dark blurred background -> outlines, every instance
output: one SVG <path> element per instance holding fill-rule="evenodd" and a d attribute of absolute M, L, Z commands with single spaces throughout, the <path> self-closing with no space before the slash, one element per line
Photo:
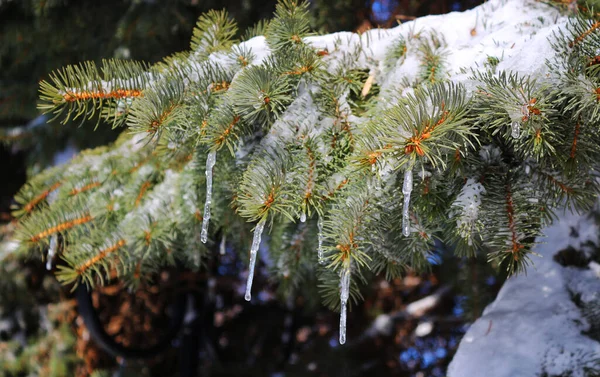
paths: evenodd
<path fill-rule="evenodd" d="M 338 314 L 320 307 L 314 298 L 297 297 L 293 302 L 282 303 L 275 300 L 275 289 L 264 268 L 259 271 L 256 284 L 259 299 L 251 304 L 244 302 L 240 290 L 245 263 L 230 249 L 208 268 L 211 277 L 190 275 L 189 285 L 201 280 L 209 282 L 214 305 L 204 312 L 199 349 L 201 375 L 222 376 L 442 376 L 467 326 L 495 295 L 502 281 L 495 276 L 484 260 L 465 260 L 454 257 L 440 245 L 432 262 L 432 272 L 425 274 L 412 274 L 389 282 L 380 276 L 362 292 L 366 300 L 349 313 L 348 345 L 340 348 L 337 343 Z M 173 53 L 188 49 L 193 27 L 198 16 L 209 9 L 227 9 L 243 31 L 260 20 L 271 16 L 275 8 L 275 0 L 102 0 L 0 0 L 0 188 L 0 223 L 10 228 L 10 206 L 13 196 L 29 175 L 69 158 L 76 151 L 108 143 L 116 138 L 118 131 L 107 127 L 50 123 L 36 109 L 39 82 L 57 68 L 83 61 L 114 57 L 155 62 Z M 95 370 L 121 370 L 123 375 L 176 376 L 179 343 L 170 351 L 143 364 L 125 365 L 96 346 L 77 314 L 74 300 L 38 262 L 16 262 L 0 267 L 0 366 L 0 376 L 45 375 L 58 369 L 35 369 L 55 354 L 50 348 L 26 346 L 21 337 L 37 345 L 46 345 L 48 334 L 54 334 L 53 346 L 62 345 L 59 355 L 66 369 L 56 375 L 88 376 Z M 391 27 L 419 16 L 469 9 L 483 2 L 476 0 L 346 0 L 326 1 L 312 0 L 311 5 L 312 28 L 324 33 L 346 30 L 363 31 L 375 27 Z M 152 343 L 161 333 L 160 313 L 168 301 L 157 284 L 166 284 L 173 272 L 165 271 L 164 280 L 146 288 L 146 294 L 131 297 L 116 283 L 95 292 L 92 298 L 107 331 L 122 343 L 130 345 Z M 31 359 L 16 366 L 2 359 L 8 355 Z M 426 297 L 435 298 L 433 305 L 420 307 L 413 304 Z M 40 307 L 39 314 L 14 314 L 28 307 Z M 52 321 L 51 330 L 42 321 Z"/>

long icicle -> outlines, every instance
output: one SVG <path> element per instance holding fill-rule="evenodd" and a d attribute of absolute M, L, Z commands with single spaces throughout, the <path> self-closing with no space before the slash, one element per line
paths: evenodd
<path fill-rule="evenodd" d="M 266 222 L 266 218 L 263 218 L 256 226 L 254 232 L 253 240 L 250 252 L 250 256 L 249 271 L 247 281 L 245 296 L 246 301 L 251 301 L 251 291 L 253 280 L 257 254 L 260 244 L 263 230 Z"/>
<path fill-rule="evenodd" d="M 323 220 L 321 216 L 319 214 L 318 219 L 318 224 L 317 222 L 318 228 L 318 263 L 322 265 L 325 264 L 324 256 L 323 243 Z"/>
<path fill-rule="evenodd" d="M 404 180 L 402 190 L 404 197 L 403 209 L 402 226 L 402 231 L 404 236 L 409 236 L 410 232 L 410 221 L 409 217 L 410 205 L 410 198 L 413 186 L 413 173 L 411 169 L 407 169 L 404 174 Z"/>
<path fill-rule="evenodd" d="M 216 162 L 216 150 L 211 150 L 207 156 L 206 165 L 206 198 L 205 202 L 203 218 L 201 234 L 201 242 L 206 244 L 208 237 L 208 230 L 209 222 L 211 214 L 210 209 L 212 198 L 213 172 L 213 168 Z"/>
<path fill-rule="evenodd" d="M 349 266 L 341 270 L 340 277 L 340 283 L 341 287 L 340 292 L 341 308 L 340 315 L 339 344 L 345 344 L 346 340 L 346 336 L 347 308 L 347 302 L 349 298 L 350 284 L 350 270 Z"/>

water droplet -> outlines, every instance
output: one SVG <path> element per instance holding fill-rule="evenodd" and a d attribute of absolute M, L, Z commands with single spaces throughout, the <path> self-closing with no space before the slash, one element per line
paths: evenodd
<path fill-rule="evenodd" d="M 300 221 L 304 223 L 305 221 L 306 223 L 306 213 L 303 212 L 302 214 L 301 212 Z"/>
<path fill-rule="evenodd" d="M 258 94 L 257 98 L 257 102 L 253 104 L 254 109 L 258 110 L 258 109 L 262 108 L 265 103 L 265 95 L 261 90 Z"/>
<path fill-rule="evenodd" d="M 511 136 L 516 139 L 518 139 L 520 136 L 520 128 L 521 126 L 519 122 L 517 121 L 513 121 L 511 125 Z"/>

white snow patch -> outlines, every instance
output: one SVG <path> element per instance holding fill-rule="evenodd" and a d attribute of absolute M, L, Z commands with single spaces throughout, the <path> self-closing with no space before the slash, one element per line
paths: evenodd
<path fill-rule="evenodd" d="M 451 215 L 456 216 L 456 222 L 460 235 L 469 242 L 471 242 L 471 237 L 476 227 L 476 223 L 478 218 L 482 195 L 486 192 L 484 186 L 473 178 L 469 178 L 452 205 L 453 209 Z"/>
<path fill-rule="evenodd" d="M 266 40 L 264 36 L 257 36 L 239 44 L 239 47 L 248 50 L 252 52 L 255 57 L 251 64 L 254 65 L 258 65 L 262 63 L 264 59 L 270 55 L 270 50 L 266 44 Z"/>

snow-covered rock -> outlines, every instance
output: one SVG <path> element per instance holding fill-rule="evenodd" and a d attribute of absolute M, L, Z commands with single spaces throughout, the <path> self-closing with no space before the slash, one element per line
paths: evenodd
<path fill-rule="evenodd" d="M 448 370 L 448 377 L 578 376 L 586 376 L 584 368 L 594 366 L 600 356 L 600 343 L 584 334 L 590 329 L 590 324 L 583 315 L 581 307 L 594 301 L 600 306 L 600 279 L 593 269 L 560 265 L 554 258 L 556 254 L 570 246 L 580 250 L 589 242 L 598 243 L 598 227 L 592 218 L 565 213 L 560 219 L 544 231 L 545 236 L 533 250 L 540 256 L 532 256 L 534 266 L 528 269 L 527 275 L 511 277 L 503 286 L 494 302 L 486 308 L 482 316 L 468 329 Z M 575 301 L 580 301 L 579 307 Z"/>

